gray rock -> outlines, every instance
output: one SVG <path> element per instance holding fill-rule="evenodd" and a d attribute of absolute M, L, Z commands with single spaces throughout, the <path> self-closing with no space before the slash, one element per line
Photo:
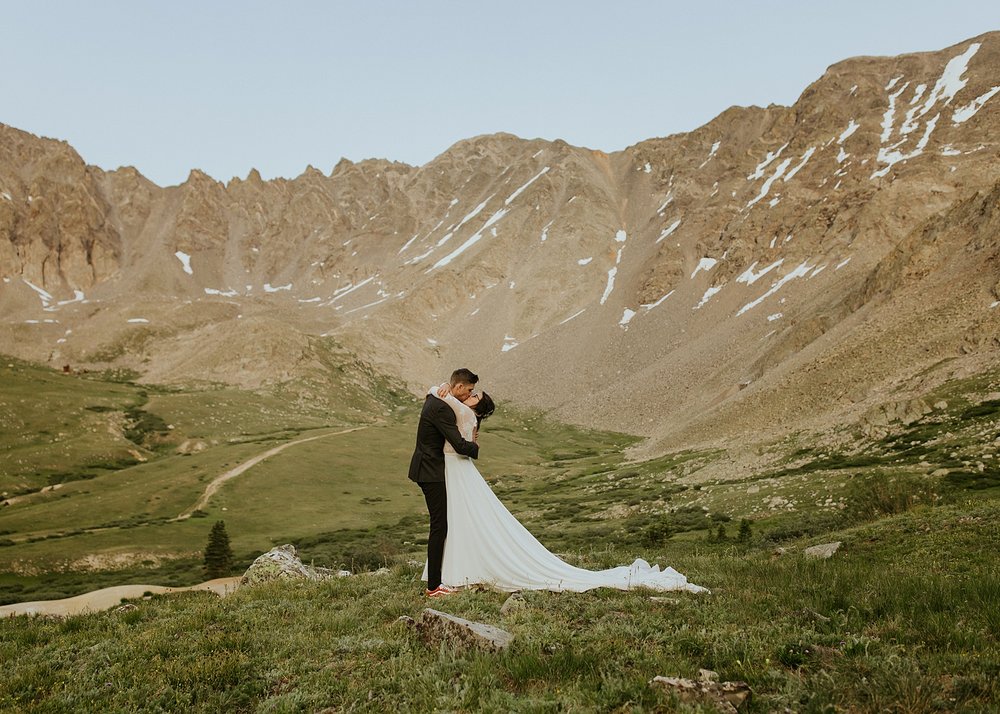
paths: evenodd
<path fill-rule="evenodd" d="M 947 401 L 941 400 L 933 405 L 935 410 L 945 410 L 949 407 Z"/>
<path fill-rule="evenodd" d="M 836 542 L 828 543 L 814 546 L 804 549 L 804 553 L 807 557 L 823 559 L 829 559 L 840 547 L 842 542 L 838 541 Z"/>
<path fill-rule="evenodd" d="M 720 712 L 735 713 L 750 700 L 752 692 L 748 684 L 741 681 L 720 682 L 706 680 L 698 681 L 682 678 L 657 676 L 652 679 L 649 685 L 675 695 L 682 702 L 712 704 Z"/>
<path fill-rule="evenodd" d="M 444 641 L 457 649 L 479 649 L 491 652 L 503 651 L 511 644 L 514 638 L 512 634 L 501 629 L 487 624 L 474 622 L 428 608 L 423 610 L 416 626 L 426 643 L 434 645 Z"/>
<path fill-rule="evenodd" d="M 718 682 L 719 676 L 717 672 L 710 670 L 705 669 L 701 668 L 698 673 L 699 681 L 704 682 Z"/>
<path fill-rule="evenodd" d="M 205 450 L 208 446 L 205 441 L 198 439 L 187 439 L 177 446 L 174 452 L 180 455 L 191 455 Z"/>
<path fill-rule="evenodd" d="M 941 468 L 934 470 L 931 474 L 932 477 L 942 477 L 946 476 L 950 473 L 949 469 L 945 468 Z"/>
<path fill-rule="evenodd" d="M 500 615 L 508 615 L 516 611 L 525 609 L 527 607 L 527 603 L 524 597 L 519 593 L 515 592 L 509 596 L 500 609 Z"/>
<path fill-rule="evenodd" d="M 922 399 L 890 402 L 878 405 L 868 410 L 861 418 L 862 427 L 875 428 L 895 423 L 900 423 L 908 426 L 933 410 Z"/>
<path fill-rule="evenodd" d="M 339 577 L 349 576 L 351 572 L 343 570 L 336 571 L 324 568 L 308 566 L 302 563 L 297 556 L 294 546 L 286 544 L 274 548 L 258 557 L 251 565 L 244 574 L 240 586 L 250 586 L 278 580 L 293 580 L 316 581 Z"/>

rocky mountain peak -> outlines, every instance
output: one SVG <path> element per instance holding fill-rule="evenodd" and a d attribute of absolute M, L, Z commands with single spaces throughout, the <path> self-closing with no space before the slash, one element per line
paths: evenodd
<path fill-rule="evenodd" d="M 5 336 L 25 357 L 81 361 L 142 328 L 151 335 L 116 359 L 165 381 L 212 363 L 212 379 L 226 379 L 226 363 L 209 353 L 230 348 L 247 324 L 292 379 L 312 340 L 332 340 L 417 386 L 459 363 L 477 365 L 496 394 L 550 410 L 561 418 L 648 434 L 662 444 L 707 442 L 741 430 L 779 430 L 817 420 L 849 419 L 887 391 L 916 389 L 911 377 L 937 363 L 972 369 L 997 350 L 998 262 L 994 213 L 1000 153 L 1000 33 L 989 33 L 943 50 L 888 58 L 858 57 L 833 65 L 789 107 L 732 107 L 692 132 L 647 140 L 612 154 L 552 141 L 497 134 L 466 138 L 420 168 L 385 160 L 339 161 L 328 176 L 310 166 L 297 178 L 263 181 L 257 171 L 224 185 L 195 169 L 180 187 L 158 188 L 133 171 L 90 170 L 69 147 L 0 126 L 0 303 L 8 316 Z M 56 310 L 74 332 L 66 337 L 37 311 Z M 234 384 L 264 380 L 259 370 L 232 367 Z M 206 347 L 189 360 L 178 355 L 194 333 Z M 151 327 L 127 322 L 138 303 Z M 87 295 L 60 307 L 55 292 Z M 668 410 L 635 405 L 637 392 Z"/>

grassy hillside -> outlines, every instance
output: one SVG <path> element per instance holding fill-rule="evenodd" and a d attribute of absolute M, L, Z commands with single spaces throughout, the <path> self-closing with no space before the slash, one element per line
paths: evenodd
<path fill-rule="evenodd" d="M 238 557 L 235 573 L 272 544 L 293 542 L 304 560 L 362 573 L 337 582 L 249 589 L 221 602 L 203 594 L 140 601 L 138 610 L 53 620 L 23 618 L 0 622 L 0 651 L 10 674 L 0 685 L 0 708 L 30 711 L 156 708 L 259 711 L 484 709 L 526 711 L 671 709 L 672 704 L 645 684 L 655 674 L 693 676 L 701 666 L 750 683 L 756 693 L 752 711 L 987 711 L 1000 696 L 1000 458 L 1000 374 L 953 382 L 927 398 L 937 406 L 909 424 L 893 423 L 874 431 L 849 426 L 828 435 L 799 434 L 759 448 L 769 456 L 758 471 L 725 478 L 704 477 L 727 458 L 725 449 L 680 452 L 637 463 L 625 458 L 631 436 L 584 431 L 505 407 L 485 425 L 480 467 L 501 499 L 549 548 L 586 567 L 609 567 L 640 558 L 675 567 L 714 592 L 710 597 L 679 595 L 653 602 L 648 593 L 528 594 L 528 610 L 503 618 L 501 594 L 472 591 L 435 604 L 449 612 L 503 626 L 518 636 L 513 651 L 496 657 L 429 648 L 395 619 L 426 607 L 418 580 L 427 519 L 418 490 L 405 479 L 417 404 L 400 399 L 367 424 L 272 393 L 251 394 L 205 386 L 169 390 L 99 378 L 69 378 L 15 362 L 5 375 L 4 405 L 31 401 L 31 381 L 64 416 L 63 439 L 89 448 L 25 451 L 15 477 L 27 483 L 43 462 L 67 475 L 58 489 L 25 491 L 0 511 L 0 598 L 6 602 L 62 597 L 115 583 L 192 584 L 200 579 L 200 553 L 213 522 L 224 518 Z M 95 442 L 128 439 L 147 461 L 83 476 Z M 136 441 L 107 430 L 77 439 L 91 415 L 125 414 L 140 404 L 150 426 Z M 218 475 L 270 449 L 312 436 L 322 437 L 291 446 L 229 481 L 191 518 L 176 520 Z M 836 539 L 844 545 L 830 561 L 807 560 L 801 549 Z M 18 417 L 38 426 L 46 412 L 36 405 Z"/>
<path fill-rule="evenodd" d="M 683 540 L 641 553 L 674 566 L 714 590 L 708 597 L 676 594 L 655 602 L 649 592 L 527 593 L 528 608 L 505 617 L 499 614 L 504 594 L 469 591 L 432 604 L 448 612 L 503 627 L 517 637 L 510 651 L 497 656 L 427 646 L 397 617 L 418 614 L 425 605 L 418 568 L 400 561 L 384 574 L 370 573 L 319 584 L 279 584 L 241 591 L 225 600 L 199 594 L 153 598 L 129 612 L 111 612 L 58 620 L 16 618 L 0 623 L 0 656 L 8 664 L 0 688 L 0 708 L 30 712 L 70 710 L 427 711 L 437 709 L 471 711 L 673 711 L 670 700 L 646 684 L 655 675 L 695 676 L 700 667 L 716 670 L 723 680 L 746 680 L 755 692 L 749 711 L 844 711 L 887 712 L 988 711 L 1000 700 L 1000 572 L 995 555 L 1000 539 L 1000 501 L 976 498 L 938 507 L 924 506 L 866 524 L 822 534 L 845 544 L 830 561 L 805 560 L 797 550 L 818 539 L 784 540 L 788 553 L 776 557 L 769 539 L 756 534 L 748 543 Z M 625 562 L 638 553 L 633 548 L 602 544 L 577 556 L 581 564 L 598 567 Z"/>
<path fill-rule="evenodd" d="M 117 381 L 105 375 L 65 375 L 24 363 L 11 362 L 0 371 L 0 401 L 19 421 L 4 421 L 3 439 L 9 443 L 29 443 L 0 472 L 10 488 L 0 512 L 0 602 L 63 597 L 112 583 L 156 581 L 171 585 L 191 584 L 200 578 L 200 555 L 213 522 L 224 519 L 241 566 L 276 543 L 296 541 L 310 557 L 329 558 L 354 569 L 377 563 L 385 553 L 398 553 L 421 538 L 422 496 L 404 476 L 412 450 L 418 402 L 381 385 L 367 396 L 379 420 L 356 418 L 358 395 L 334 391 L 316 403 L 288 397 L 289 388 L 256 393 L 209 385 L 168 388 Z M 620 464 L 632 437 L 584 431 L 507 409 L 491 420 L 482 440 L 486 472 L 543 483 L 554 458 L 568 458 L 580 472 L 597 462 Z M 177 519 L 195 507 L 211 480 L 277 446 L 295 444 L 228 481 L 191 518 Z M 125 455 L 120 462 L 97 465 L 91 455 L 118 449 Z M 62 430 L 47 435 L 44 425 L 58 414 Z M 381 542 L 394 539 L 388 550 Z M 364 428 L 344 434 L 347 427 Z"/>

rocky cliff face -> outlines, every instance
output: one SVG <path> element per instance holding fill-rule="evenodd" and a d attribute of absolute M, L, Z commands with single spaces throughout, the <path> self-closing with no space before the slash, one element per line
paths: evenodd
<path fill-rule="evenodd" d="M 121 249 L 121 235 L 109 220 L 109 207 L 99 186 L 103 171 L 85 165 L 78 155 L 65 143 L 38 139 L 30 134 L 5 128 L 0 135 L 0 239 L 0 264 L 5 277 L 16 276 L 43 288 L 47 285 L 88 288 L 117 270 Z"/>
<path fill-rule="evenodd" d="M 855 420 L 881 398 L 925 390 L 951 373 L 980 370 L 997 361 L 999 313 L 997 203 L 1000 187 L 1000 33 L 990 33 L 938 52 L 883 58 L 854 58 L 830 67 L 791 107 L 732 108 L 694 132 L 646 141 L 615 154 L 501 134 L 464 140 L 421 168 L 386 161 L 340 162 L 328 174 L 311 167 L 294 180 L 263 181 L 257 173 L 222 184 L 195 170 L 181 186 L 159 188 L 130 168 L 107 173 L 88 166 L 66 145 L 0 126 L 0 336 L 8 352 L 51 362 L 128 364 L 159 380 L 205 377 L 253 386 L 293 378 L 311 359 L 312 340 L 332 340 L 415 386 L 438 379 L 459 363 L 480 369 L 488 390 L 580 422 L 648 434 L 665 447 Z"/>

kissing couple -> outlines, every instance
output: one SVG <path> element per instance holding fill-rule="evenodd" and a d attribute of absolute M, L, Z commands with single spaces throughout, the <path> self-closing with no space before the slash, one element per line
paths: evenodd
<path fill-rule="evenodd" d="M 539 590 L 580 592 L 604 586 L 624 590 L 642 586 L 658 590 L 683 590 L 700 594 L 708 589 L 689 583 L 684 575 L 669 567 L 663 570 L 639 558 L 630 565 L 595 572 L 570 565 L 546 549 L 500 502 L 474 464 L 479 455 L 478 432 L 483 421 L 495 412 L 495 403 L 486 392 L 475 392 L 479 377 L 469 369 L 455 369 L 448 383 L 429 387 L 417 426 L 416 446 L 409 467 L 409 478 L 420 486 L 425 498 L 430 522 L 424 578 L 427 582 L 427 597 L 448 596 L 469 585 L 483 584 L 501 591 Z"/>

